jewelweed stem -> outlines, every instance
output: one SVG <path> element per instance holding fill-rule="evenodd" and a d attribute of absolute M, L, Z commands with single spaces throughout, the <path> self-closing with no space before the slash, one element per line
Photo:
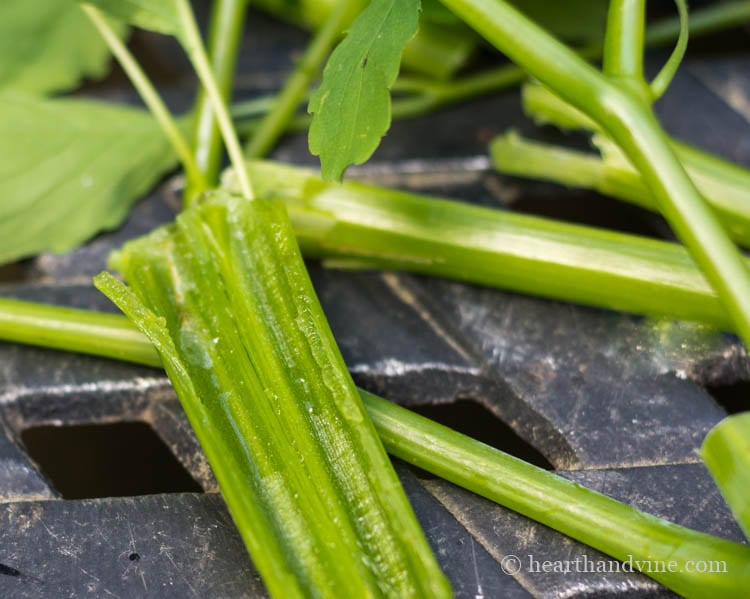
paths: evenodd
<path fill-rule="evenodd" d="M 338 0 L 322 27 L 315 32 L 312 40 L 298 61 L 292 73 L 286 80 L 283 87 L 275 98 L 270 111 L 265 115 L 249 139 L 245 149 L 245 156 L 250 159 L 264 158 L 286 130 L 296 111 L 307 94 L 311 83 L 318 74 L 331 49 L 342 32 L 345 25 L 351 20 L 354 4 L 347 0 Z"/>
<path fill-rule="evenodd" d="M 103 14 L 94 6 L 82 3 L 81 8 L 97 29 L 126 73 L 141 97 L 159 124 L 163 132 L 171 143 L 173 148 L 183 165 L 187 176 L 199 186 L 204 186 L 205 182 L 188 142 L 173 117 L 156 90 L 138 63 L 119 37 L 110 26 Z"/>
<path fill-rule="evenodd" d="M 207 56 L 197 24 L 190 4 L 188 0 L 176 0 L 182 29 L 180 40 L 191 61 L 212 105 L 231 162 L 238 171 L 238 180 L 242 194 L 251 200 L 254 196 L 252 186 L 245 169 L 241 168 L 243 161 L 242 151 L 225 102 L 216 82 L 210 62 Z"/>
<path fill-rule="evenodd" d="M 211 65 L 222 100 L 226 103 L 230 97 L 233 83 L 239 45 L 242 37 L 247 9 L 247 0 L 216 0 L 213 4 L 211 16 L 208 43 Z M 194 183 L 188 176 L 185 204 L 189 205 L 190 199 L 202 191 L 217 184 L 223 145 L 220 131 L 217 125 L 213 106 L 204 88 L 200 87 L 194 110 L 193 142 L 196 163 L 202 173 L 206 186 Z"/>

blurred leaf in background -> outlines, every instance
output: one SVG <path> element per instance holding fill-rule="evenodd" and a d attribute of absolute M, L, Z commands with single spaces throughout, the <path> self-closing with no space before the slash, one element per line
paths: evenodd
<path fill-rule="evenodd" d="M 0 4 L 0 90 L 9 88 L 37 94 L 46 94 L 70 90 L 78 86 L 83 78 L 101 78 L 109 71 L 110 55 L 108 48 L 76 3 L 69 0 L 2 0 Z M 127 29 L 120 24 L 118 31 L 123 35 Z"/>

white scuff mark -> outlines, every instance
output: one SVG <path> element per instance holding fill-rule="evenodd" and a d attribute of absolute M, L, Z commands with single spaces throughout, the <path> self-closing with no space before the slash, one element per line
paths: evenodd
<path fill-rule="evenodd" d="M 473 183 L 478 181 L 485 172 L 492 170 L 491 159 L 485 155 L 478 155 L 461 158 L 441 159 L 422 159 L 404 160 L 396 162 L 369 162 L 364 165 L 351 167 L 346 174 L 354 179 L 365 182 L 371 182 L 387 186 L 406 186 L 412 188 L 427 188 L 443 185 L 452 185 Z"/>
<path fill-rule="evenodd" d="M 472 358 L 465 349 L 459 345 L 438 321 L 434 318 L 432 314 L 418 299 L 411 290 L 406 287 L 399 276 L 393 273 L 384 273 L 380 276 L 391 292 L 407 305 L 414 309 L 426 324 L 442 339 L 453 349 L 466 360 L 471 362 Z"/>
<path fill-rule="evenodd" d="M 472 558 L 476 583 L 477 585 L 477 592 L 474 599 L 485 599 L 483 591 L 479 578 L 479 574 L 477 561 L 473 537 L 470 537 L 471 544 Z"/>
<path fill-rule="evenodd" d="M 397 359 L 390 358 L 379 360 L 371 364 L 355 364 L 349 367 L 349 371 L 354 374 L 380 374 L 388 376 L 402 376 L 407 374 L 427 372 L 438 370 L 437 371 L 465 374 L 475 376 L 481 374 L 480 368 L 451 365 L 439 362 L 406 363 Z"/>
<path fill-rule="evenodd" d="M 4 393 L 0 394 L 0 405 L 16 401 L 20 398 L 34 396 L 49 396 L 56 397 L 76 394 L 113 393 L 127 391 L 134 391 L 143 393 L 156 389 L 168 388 L 170 384 L 166 377 L 138 377 L 133 379 L 123 380 L 106 380 L 73 384 L 52 385 L 36 387 L 26 387 L 12 386 L 6 387 Z"/>

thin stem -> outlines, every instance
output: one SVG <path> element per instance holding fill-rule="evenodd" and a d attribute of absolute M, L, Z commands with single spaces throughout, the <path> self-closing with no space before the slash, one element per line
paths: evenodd
<path fill-rule="evenodd" d="M 121 315 L 109 314 L 5 298 L 0 298 L 0 340 L 16 342 L 100 356 L 157 367 L 161 367 L 161 360 L 149 341 L 133 327 L 127 319 Z"/>
<path fill-rule="evenodd" d="M 189 145 L 175 120 L 141 67 L 98 9 L 88 4 L 82 4 L 81 7 L 98 30 L 145 103 L 158 122 L 163 132 L 172 144 L 174 150 L 180 159 L 188 177 L 200 183 L 203 178 Z"/>
<path fill-rule="evenodd" d="M 740 596 L 750 583 L 750 547 L 685 528 L 660 519 L 506 454 L 371 394 L 361 392 L 367 408 L 387 451 L 393 455 L 585 543 L 631 565 L 647 560 L 657 560 L 675 565 L 667 572 L 642 571 L 677 592 L 690 596 Z M 726 568 L 722 573 L 691 572 L 689 568 L 696 560 L 722 560 Z"/>
<path fill-rule="evenodd" d="M 499 172 L 516 176 L 548 180 L 568 186 L 588 188 L 651 210 L 658 210 L 657 205 L 641 176 L 620 154 L 618 149 L 600 135 L 594 136 L 595 143 L 602 151 L 603 159 L 593 154 L 523 139 L 512 131 L 494 139 L 490 146 L 493 165 Z M 750 172 L 688 146 L 671 140 L 671 144 L 694 183 L 710 203 L 717 216 L 732 238 L 745 247 L 750 247 Z"/>
<path fill-rule="evenodd" d="M 606 75 L 619 79 L 628 80 L 632 82 L 643 83 L 643 56 L 644 42 L 645 0 L 610 0 L 610 4 L 603 55 L 603 70 Z"/>
<path fill-rule="evenodd" d="M 348 0 L 338 0 L 324 24 L 314 35 L 313 39 L 304 52 L 291 75 L 287 78 L 283 87 L 276 98 L 273 107 L 262 120 L 245 149 L 245 156 L 250 159 L 264 157 L 284 133 L 297 108 L 305 97 L 311 84 L 341 33 L 346 23 L 351 20 L 353 4 Z"/>
<path fill-rule="evenodd" d="M 750 3 L 746 0 L 717 3 L 691 11 L 689 22 L 689 32 L 691 37 L 709 34 L 746 23 L 750 18 Z M 669 18 L 651 24 L 647 27 L 646 36 L 646 44 L 650 46 L 665 44 L 675 39 L 678 35 L 681 24 L 681 18 Z"/>
<path fill-rule="evenodd" d="M 244 157 L 226 105 L 222 97 L 214 77 L 211 65 L 207 56 L 195 18 L 188 0 L 176 0 L 182 27 L 181 41 L 204 87 L 215 112 L 217 121 L 232 164 L 237 174 L 241 192 L 248 198 L 254 198 L 252 186 L 244 165 Z"/>
<path fill-rule="evenodd" d="M 650 90 L 653 99 L 658 99 L 664 94 L 676 73 L 687 49 L 689 34 L 689 18 L 686 0 L 676 0 L 679 15 L 680 27 L 680 33 L 674 50 L 665 64 L 650 84 Z"/>
<path fill-rule="evenodd" d="M 745 343 L 750 345 L 750 275 L 736 246 L 731 242 L 672 151 L 650 107 L 637 96 L 606 78 L 573 51 L 545 32 L 506 3 L 495 0 L 443 0 L 445 4 L 514 61 L 564 99 L 596 121 L 617 143 L 641 174 L 659 204 L 660 210 L 678 236 L 688 248 L 719 294 Z"/>
<path fill-rule="evenodd" d="M 212 68 L 222 100 L 226 103 L 230 97 L 236 68 L 237 57 L 247 12 L 247 0 L 216 0 L 213 4 L 210 25 L 208 45 Z M 213 107 L 205 90 L 201 86 L 194 110 L 195 120 L 193 134 L 196 162 L 204 177 L 205 186 L 212 187 L 218 183 L 218 174 L 221 160 L 222 142 Z M 185 195 L 186 201 L 207 188 L 188 179 L 188 190 Z"/>

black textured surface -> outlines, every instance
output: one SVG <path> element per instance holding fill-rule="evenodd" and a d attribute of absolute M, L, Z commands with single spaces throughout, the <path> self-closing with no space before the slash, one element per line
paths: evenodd
<path fill-rule="evenodd" d="M 315 285 L 351 371 L 359 384 L 402 404 L 416 406 L 468 400 L 478 402 L 532 446 L 566 477 L 676 522 L 740 541 L 741 535 L 695 452 L 707 430 L 726 414 L 705 388 L 737 384 L 750 379 L 748 356 L 735 337 L 685 323 L 662 322 L 404 274 L 335 272 L 310 264 Z M 46 350 L 0 343 L 0 597 L 255 597 L 265 593 L 225 510 L 208 467 L 166 379 L 158 370 Z M 431 543 L 459 597 L 668 597 L 671 593 L 641 575 L 502 573 L 501 560 L 510 554 L 539 561 L 603 556 L 553 531 L 444 482 L 418 476 L 401 463 L 398 471 Z M 524 206 L 529 197 L 540 212 L 545 204 L 565 203 L 569 219 L 591 221 L 583 206 L 615 206 L 609 200 L 544 184 L 529 184 L 489 173 L 483 156 L 488 138 L 512 125 L 529 131 L 514 91 L 395 125 L 372 163 L 358 172 L 384 184 L 429 191 L 499 207 Z M 205 494 L 165 494 L 141 497 L 62 500 L 24 449 L 20 434 L 30 426 L 120 422 L 147 422 L 204 489 Z M 746 57 L 692 59 L 658 108 L 673 133 L 746 165 L 750 164 L 750 83 Z M 125 229 L 101 236 L 67 256 L 43 255 L 16 268 L 18 280 L 1 284 L 1 294 L 57 304 L 113 310 L 90 284 L 90 277 L 104 267 L 108 250 L 174 216 L 176 182 L 168 182 L 136 207 Z M 241 93 L 249 95 L 276 87 L 290 62 L 287 54 L 305 41 L 299 32 L 253 16 L 251 51 L 241 60 Z M 275 155 L 296 163 L 311 163 L 303 136 L 290 136 Z M 187 105 L 190 76 L 176 74 L 168 94 L 176 105 Z M 632 225 L 646 233 L 663 230 L 653 216 L 635 211 Z M 100 93 L 130 97 L 130 92 L 105 88 Z M 494 444 L 513 450 L 500 435 Z M 146 35 L 146 46 L 161 43 Z"/>

